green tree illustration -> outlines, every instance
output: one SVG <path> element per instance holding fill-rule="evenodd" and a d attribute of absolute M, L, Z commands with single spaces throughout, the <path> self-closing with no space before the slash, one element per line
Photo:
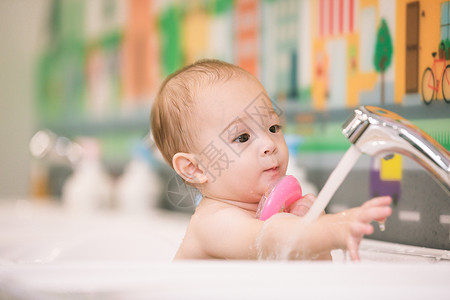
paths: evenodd
<path fill-rule="evenodd" d="M 375 47 L 374 64 L 376 71 L 381 74 L 381 104 L 384 105 L 385 101 L 385 83 L 384 74 L 388 67 L 390 66 L 392 57 L 393 50 L 391 38 L 386 20 L 383 17 L 378 28 L 377 37 Z"/>

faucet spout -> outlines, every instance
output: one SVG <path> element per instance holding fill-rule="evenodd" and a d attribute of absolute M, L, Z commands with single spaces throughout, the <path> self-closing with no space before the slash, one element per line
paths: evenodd
<path fill-rule="evenodd" d="M 434 139 L 412 123 L 400 116 L 392 112 L 382 108 L 371 106 L 362 106 L 354 110 L 354 114 L 343 124 L 343 134 L 363 153 L 373 156 L 380 156 L 394 153 L 398 153 L 409 157 L 425 168 L 450 196 L 450 153 Z"/>

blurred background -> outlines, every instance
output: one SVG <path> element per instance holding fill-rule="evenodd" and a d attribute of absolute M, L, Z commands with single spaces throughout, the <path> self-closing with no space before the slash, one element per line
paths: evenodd
<path fill-rule="evenodd" d="M 400 114 L 428 133 L 448 150 L 450 146 L 450 105 L 440 89 L 433 93 L 433 101 L 424 102 L 423 73 L 431 67 L 439 81 L 450 56 L 450 3 L 442 0 L 201 0 L 194 1 L 130 0 L 1 0 L 0 8 L 0 199 L 4 201 L 19 199 L 46 202 L 65 202 L 77 207 L 77 198 L 97 197 L 99 204 L 110 208 L 134 206 L 125 202 L 131 197 L 153 198 L 144 204 L 192 212 L 197 195 L 183 186 L 152 149 L 152 143 L 148 136 L 150 108 L 160 83 L 168 75 L 183 66 L 202 58 L 216 58 L 242 66 L 260 79 L 275 105 L 280 109 L 291 157 L 290 172 L 297 176 L 306 190 L 317 193 L 350 144 L 341 133 L 341 125 L 358 105 L 378 105 Z M 337 193 L 330 211 L 356 205 L 376 194 L 391 194 L 399 214 L 394 214 L 389 239 L 446 249 L 450 247 L 448 195 L 418 166 L 406 158 L 396 156 L 390 160 L 362 158 Z M 425 206 L 423 198 L 431 198 Z M 430 241 L 430 229 L 435 237 Z"/>

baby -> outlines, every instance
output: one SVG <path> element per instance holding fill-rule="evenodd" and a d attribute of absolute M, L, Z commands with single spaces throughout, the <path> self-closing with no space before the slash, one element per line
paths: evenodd
<path fill-rule="evenodd" d="M 254 76 L 237 66 L 216 60 L 203 60 L 184 68 L 169 76 L 163 83 L 157 96 L 151 112 L 151 128 L 154 139 L 166 161 L 187 183 L 197 188 L 203 196 L 191 219 L 184 238 L 174 259 L 331 259 L 330 251 L 334 249 L 348 249 L 352 260 L 359 260 L 358 249 L 362 237 L 373 232 L 372 221 L 383 221 L 391 214 L 390 197 L 373 198 L 360 207 L 335 214 L 324 214 L 311 223 L 302 222 L 302 218 L 316 198 L 312 194 L 305 195 L 289 207 L 265 221 L 256 219 L 257 205 L 269 186 L 285 175 L 288 163 L 288 152 L 278 114 L 274 108 L 264 88 Z"/>

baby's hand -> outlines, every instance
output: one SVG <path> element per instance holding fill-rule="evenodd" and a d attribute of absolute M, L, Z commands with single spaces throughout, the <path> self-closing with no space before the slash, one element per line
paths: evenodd
<path fill-rule="evenodd" d="M 305 216 L 313 204 L 317 197 L 312 194 L 307 194 L 300 199 L 296 201 L 286 208 L 285 211 L 287 212 L 295 215 L 301 217 Z"/>
<path fill-rule="evenodd" d="M 389 206 L 392 201 L 390 197 L 377 197 L 365 202 L 362 206 L 345 211 L 339 214 L 340 216 L 347 220 L 344 222 L 348 225 L 347 230 L 348 235 L 345 239 L 346 243 L 345 247 L 349 252 L 352 260 L 360 260 L 358 249 L 363 236 L 372 234 L 374 230 L 370 223 L 373 221 L 384 222 L 387 217 L 391 215 L 392 210 Z"/>

